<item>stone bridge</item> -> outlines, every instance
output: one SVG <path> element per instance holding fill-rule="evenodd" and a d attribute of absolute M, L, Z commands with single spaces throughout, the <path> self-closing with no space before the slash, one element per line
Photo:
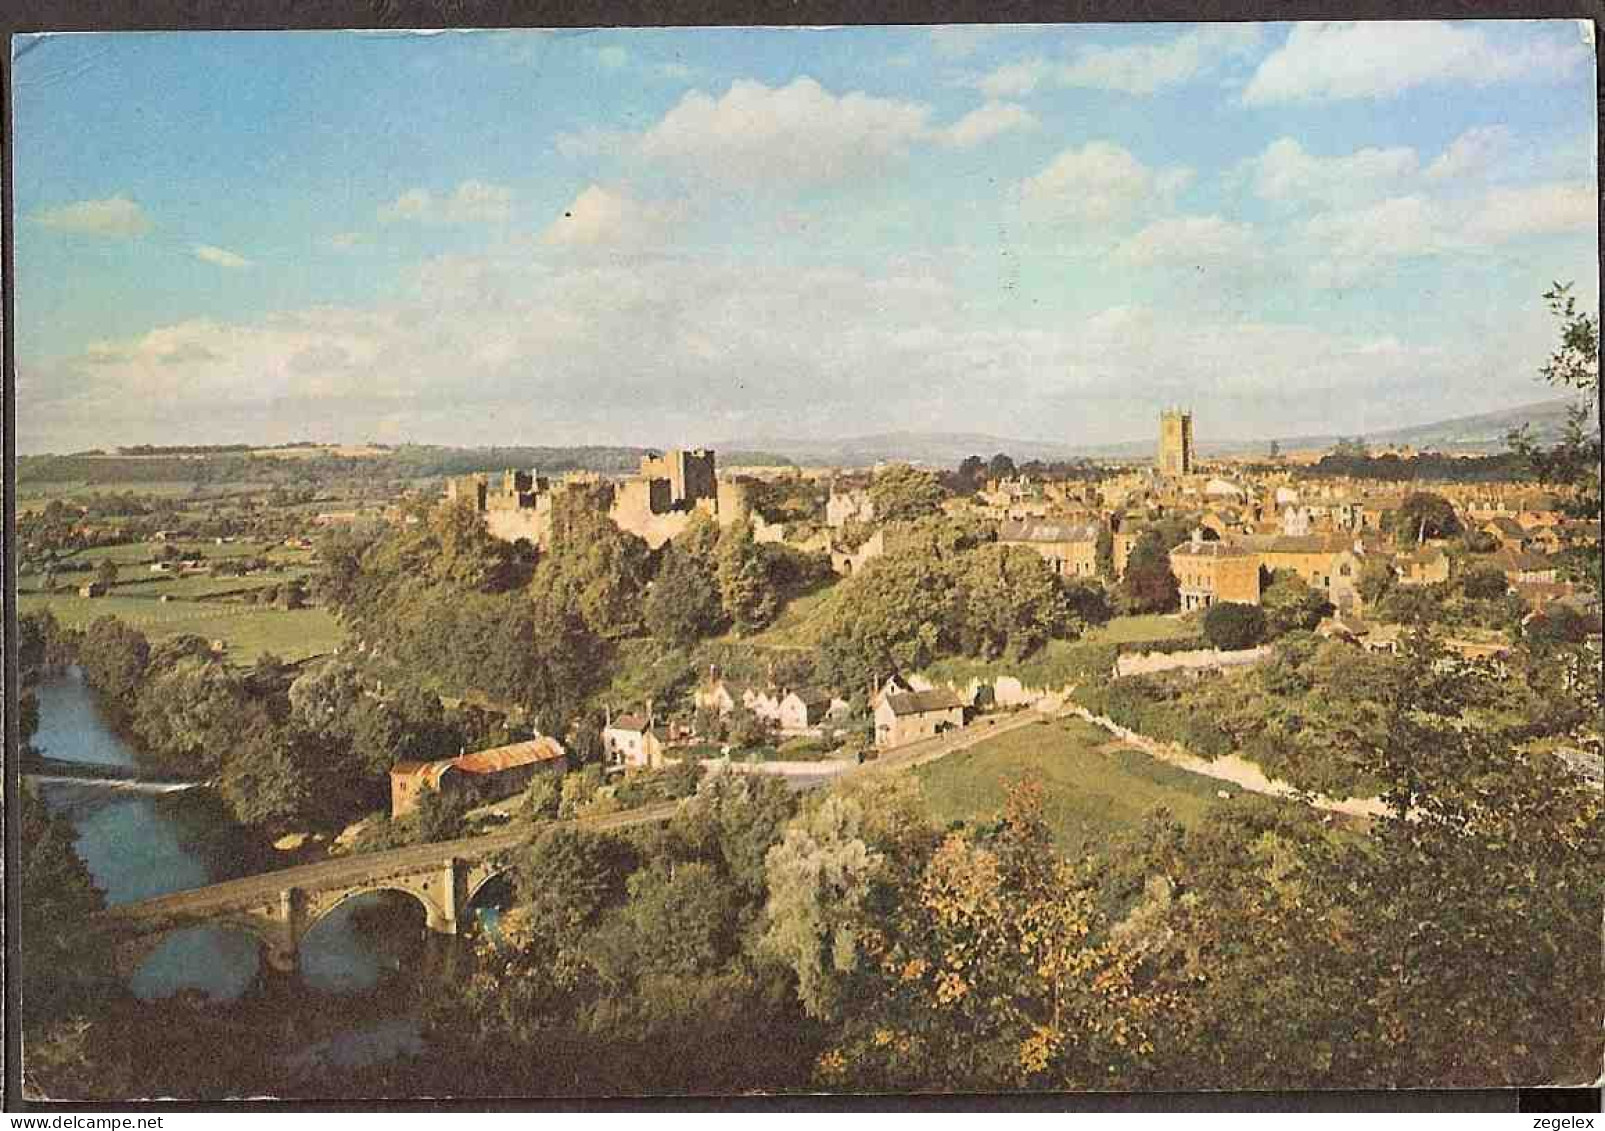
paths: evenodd
<path fill-rule="evenodd" d="M 200 926 L 227 926 L 257 938 L 267 967 L 283 972 L 294 970 L 303 937 L 328 913 L 352 897 L 373 891 L 401 891 L 415 898 L 424 909 L 429 931 L 455 935 L 475 896 L 492 879 L 510 870 L 518 852 L 539 830 L 527 826 L 518 829 L 388 851 L 353 855 L 238 879 L 107 908 L 98 917 L 100 927 L 113 934 L 117 966 L 123 976 L 131 976 L 164 939 L 176 932 Z M 574 821 L 575 826 L 600 831 L 665 820 L 676 810 L 673 802 L 608 816 Z"/>

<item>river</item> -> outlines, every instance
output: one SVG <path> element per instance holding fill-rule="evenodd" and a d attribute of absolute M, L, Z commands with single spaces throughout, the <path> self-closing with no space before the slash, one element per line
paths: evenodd
<path fill-rule="evenodd" d="M 52 809 L 66 814 L 79 834 L 78 850 L 109 904 L 124 903 L 284 866 L 288 862 L 259 836 L 236 823 L 208 786 L 164 792 L 56 779 L 38 782 L 39 794 Z M 421 909 L 408 897 L 375 892 L 348 900 L 314 927 L 302 944 L 295 994 L 281 995 L 290 1008 L 329 1015 L 332 1004 L 362 1018 L 361 1024 L 332 1034 L 321 1028 L 315 1041 L 292 1043 L 281 1051 L 292 1062 L 314 1057 L 345 1063 L 369 1062 L 422 1049 L 418 1028 L 410 1016 L 383 1008 L 387 996 L 405 1002 L 409 995 L 386 995 L 388 981 L 418 972 L 417 959 L 426 943 Z M 146 1001 L 185 992 L 225 1004 L 262 991 L 263 978 L 256 941 L 241 933 L 220 928 L 198 928 L 173 935 L 145 962 L 131 980 L 129 989 Z M 101 765 L 138 766 L 135 751 L 107 717 L 95 695 L 74 668 L 36 686 L 41 722 L 33 744 L 51 759 Z"/>

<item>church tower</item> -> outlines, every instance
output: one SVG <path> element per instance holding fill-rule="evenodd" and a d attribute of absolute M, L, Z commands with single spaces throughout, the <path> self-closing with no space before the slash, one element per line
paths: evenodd
<path fill-rule="evenodd" d="M 1192 414 L 1177 407 L 1173 407 L 1162 412 L 1160 419 L 1160 430 L 1157 465 L 1160 474 L 1169 477 L 1192 475 L 1194 460 Z"/>

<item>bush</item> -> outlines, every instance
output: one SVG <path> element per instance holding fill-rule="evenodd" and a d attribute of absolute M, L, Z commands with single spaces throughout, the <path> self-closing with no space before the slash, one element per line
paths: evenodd
<path fill-rule="evenodd" d="M 1217 649 L 1232 651 L 1255 647 L 1266 638 L 1267 620 L 1264 610 L 1258 606 L 1232 602 L 1219 602 L 1210 606 L 1204 614 L 1203 629 L 1206 639 Z"/>

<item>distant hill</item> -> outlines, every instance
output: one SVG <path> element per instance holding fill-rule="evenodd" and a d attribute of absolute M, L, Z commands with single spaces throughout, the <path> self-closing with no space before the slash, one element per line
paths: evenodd
<path fill-rule="evenodd" d="M 726 448 L 756 448 L 783 455 L 801 465 L 867 466 L 881 461 L 902 460 L 944 467 L 955 466 L 970 454 L 985 458 L 1002 451 L 1017 461 L 1093 458 L 1139 459 L 1152 456 L 1157 437 L 1089 445 L 1013 439 L 982 433 L 894 432 L 821 440 L 767 438 L 716 445 L 721 451 Z M 1509 409 L 1365 434 L 1363 438 L 1374 446 L 1408 446 L 1466 453 L 1503 451 L 1508 432 L 1527 423 L 1541 444 L 1559 439 L 1571 401 L 1565 399 L 1536 403 Z M 1271 440 L 1205 436 L 1198 436 L 1198 452 L 1205 456 L 1263 453 Z M 1275 437 L 1283 450 L 1326 449 L 1353 433 Z"/>
<path fill-rule="evenodd" d="M 754 449 L 778 454 L 799 465 L 856 467 L 897 460 L 944 467 L 955 466 L 971 454 L 987 458 L 1002 451 L 1017 461 L 1068 459 L 1087 454 L 1088 449 L 1065 443 L 1012 439 L 982 433 L 944 432 L 896 432 L 827 439 L 768 438 L 733 441 L 714 445 L 723 463 L 725 450 Z"/>

